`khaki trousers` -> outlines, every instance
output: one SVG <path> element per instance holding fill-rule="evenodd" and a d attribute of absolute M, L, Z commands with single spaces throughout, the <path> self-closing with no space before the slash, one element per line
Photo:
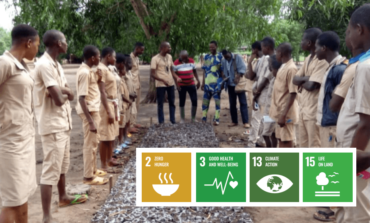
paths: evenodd
<path fill-rule="evenodd" d="M 251 129 L 248 141 L 248 147 L 252 147 L 253 148 L 257 142 L 257 140 L 260 138 L 258 137 L 263 138 L 261 135 L 262 133 L 263 127 L 261 126 L 263 117 L 263 108 L 260 104 L 259 109 L 260 110 L 254 111 L 253 109 L 252 114 L 251 125 Z"/>
<path fill-rule="evenodd" d="M 252 91 L 247 91 L 246 94 L 247 98 L 248 114 L 249 118 L 248 116 L 249 124 L 251 124 L 252 117 L 253 105 L 254 107 L 253 100 L 253 95 Z"/>
<path fill-rule="evenodd" d="M 40 182 L 40 184 L 47 185 L 52 185 L 54 186 L 58 184 L 61 174 L 65 174 L 68 172 L 70 161 L 70 130 L 66 131 L 41 136 L 44 157 L 43 162 L 42 172 Z"/>
<path fill-rule="evenodd" d="M 321 146 L 323 148 L 335 148 L 336 129 L 336 126 L 332 126 L 326 127 L 319 126 L 319 131 Z"/>
<path fill-rule="evenodd" d="M 300 141 L 299 146 L 302 148 L 313 148 L 320 147 L 320 145 L 319 126 L 316 125 L 316 120 L 310 120 L 308 121 L 303 119 L 302 115 L 300 115 L 299 128 L 299 139 Z"/>
<path fill-rule="evenodd" d="M 89 123 L 84 114 L 80 114 L 83 123 L 84 139 L 83 151 L 84 169 L 84 177 L 86 178 L 90 178 L 94 177 L 94 173 L 96 172 L 97 168 L 96 161 L 97 163 L 97 152 L 99 141 L 99 133 L 94 133 L 89 130 Z M 95 124 L 96 129 L 99 129 L 99 124 L 101 120 L 99 113 L 100 112 L 91 112 L 90 114 Z"/>

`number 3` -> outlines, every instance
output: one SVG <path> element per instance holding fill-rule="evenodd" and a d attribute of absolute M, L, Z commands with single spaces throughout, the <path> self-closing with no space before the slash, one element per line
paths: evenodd
<path fill-rule="evenodd" d="M 205 157 L 201 157 L 200 160 L 203 162 L 199 165 L 202 167 L 206 166 L 205 165 Z"/>

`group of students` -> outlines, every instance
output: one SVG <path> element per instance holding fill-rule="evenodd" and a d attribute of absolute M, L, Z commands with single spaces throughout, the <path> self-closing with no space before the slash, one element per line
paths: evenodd
<path fill-rule="evenodd" d="M 249 97 L 249 107 L 253 109 L 251 116 L 251 128 L 245 132 L 249 134 L 248 147 L 255 147 L 259 138 L 264 140 L 267 147 L 293 147 L 296 140 L 299 147 L 347 148 L 351 147 L 363 151 L 370 151 L 369 141 L 370 129 L 370 4 L 365 4 L 352 14 L 345 35 L 345 44 L 352 54 L 352 58 L 348 59 L 339 54 L 340 39 L 337 33 L 330 31 L 323 32 L 318 28 L 310 28 L 304 31 L 301 44 L 302 50 L 310 53 L 299 70 L 292 58 L 292 46 L 288 43 L 282 43 L 275 50 L 275 42 L 273 38 L 267 36 L 261 41 L 252 44 L 252 54 L 246 67 L 241 57 L 224 49 L 221 53 L 217 53 L 217 42 L 213 41 L 208 44 L 211 52 L 205 56 L 202 68 L 204 72 L 201 88 L 204 92 L 202 121 L 206 123 L 209 103 L 213 96 L 216 107 L 214 119 L 214 125 L 219 125 L 220 109 L 220 98 L 221 90 L 225 88 L 229 95 L 230 112 L 232 121 L 229 127 L 238 126 L 236 102 L 238 97 L 243 125 L 248 128 L 248 105 L 245 91 L 236 91 L 244 77 L 249 79 L 246 89 Z M 156 81 L 158 104 L 158 115 L 159 123 L 163 123 L 163 108 L 164 92 L 168 92 L 170 105 L 170 121 L 175 124 L 174 85 L 182 89 L 182 78 L 169 53 L 171 49 L 169 43 L 162 43 L 161 48 L 161 53 L 153 58 L 151 64 L 151 75 Z M 357 178 L 357 207 L 331 208 L 336 211 L 314 213 L 314 218 L 321 220 L 332 220 L 336 218 L 337 222 L 370 222 L 370 200 L 361 192 L 367 187 L 368 181 Z M 190 61 L 185 58 L 181 63 L 181 68 L 193 69 L 196 75 L 194 66 L 186 66 Z M 299 136 L 295 134 L 295 125 L 299 125 Z M 183 104 L 180 104 L 181 115 L 183 119 Z M 196 91 L 194 86 L 191 91 Z"/>
<path fill-rule="evenodd" d="M 45 46 L 45 52 L 37 61 L 33 70 L 28 69 L 24 59 L 33 61 L 38 51 L 40 43 L 40 38 L 37 31 L 31 26 L 22 24 L 14 27 L 11 33 L 12 41 L 12 47 L 0 57 L 0 174 L 2 178 L 0 182 L 0 195 L 3 207 L 0 216 L 0 223 L 17 222 L 21 223 L 27 222 L 27 201 L 37 188 L 36 178 L 35 141 L 34 116 L 36 116 L 43 149 L 43 163 L 40 183 L 43 214 L 43 223 L 54 222 L 50 212 L 52 193 L 52 186 L 57 186 L 59 194 L 59 208 L 88 201 L 87 195 L 68 196 L 65 189 L 65 175 L 68 171 L 70 162 L 70 136 L 72 127 L 71 106 L 70 102 L 74 100 L 74 94 L 69 87 L 61 65 L 58 61 L 58 55 L 67 53 L 68 43 L 63 33 L 56 30 L 48 30 L 43 36 L 42 41 Z M 140 103 L 135 103 L 140 94 L 139 60 L 138 56 L 144 52 L 144 44 L 136 43 L 134 50 L 130 55 L 116 53 L 111 47 L 104 48 L 101 53 L 97 47 L 89 45 L 85 47 L 83 51 L 84 61 L 78 69 L 76 76 L 77 100 L 76 110 L 82 121 L 84 134 L 83 156 L 84 170 L 83 183 L 90 185 L 103 185 L 109 181 L 103 177 L 109 173 L 117 173 L 118 169 L 113 167 L 122 165 L 115 155 L 121 153 L 132 143 L 127 133 L 136 133 L 142 126 L 136 123 L 137 113 Z M 101 168 L 97 168 L 97 151 L 99 145 Z M 114 144 L 118 144 L 114 151 Z"/>

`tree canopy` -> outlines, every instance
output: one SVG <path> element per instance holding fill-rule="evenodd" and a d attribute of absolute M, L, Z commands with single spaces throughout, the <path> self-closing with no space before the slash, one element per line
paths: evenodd
<path fill-rule="evenodd" d="M 320 28 L 324 31 L 334 31 L 338 34 L 341 39 L 341 54 L 349 57 L 350 54 L 345 44 L 345 32 L 351 15 L 354 10 L 368 1 L 364 0 L 338 0 L 334 1 L 328 0 L 315 1 L 309 0 L 293 0 L 287 3 L 287 7 L 290 19 L 305 25 L 305 28 L 316 27 Z"/>
<path fill-rule="evenodd" d="M 170 42 L 174 53 L 186 48 L 192 56 L 208 50 L 208 43 L 212 40 L 218 41 L 220 48 L 236 49 L 243 42 L 259 39 L 268 34 L 267 24 L 270 16 L 279 14 L 281 4 L 280 0 L 185 0 L 180 1 L 166 0 L 68 0 L 61 1 L 57 0 L 40 0 L 36 1 L 24 0 L 8 0 L 9 3 L 19 7 L 21 12 L 15 17 L 16 24 L 25 23 L 32 25 L 42 34 L 49 29 L 57 29 L 65 33 L 69 44 L 69 51 L 79 56 L 85 44 L 94 44 L 101 48 L 105 46 L 110 46 L 121 52 L 127 53 L 131 51 L 135 42 L 140 41 L 146 45 L 146 55 L 150 56 L 157 53 L 160 42 L 166 40 Z"/>

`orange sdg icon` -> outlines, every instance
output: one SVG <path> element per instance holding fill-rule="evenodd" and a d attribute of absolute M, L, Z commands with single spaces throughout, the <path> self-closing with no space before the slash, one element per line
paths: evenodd
<path fill-rule="evenodd" d="M 142 153 L 142 202 L 191 202 L 191 153 Z"/>

